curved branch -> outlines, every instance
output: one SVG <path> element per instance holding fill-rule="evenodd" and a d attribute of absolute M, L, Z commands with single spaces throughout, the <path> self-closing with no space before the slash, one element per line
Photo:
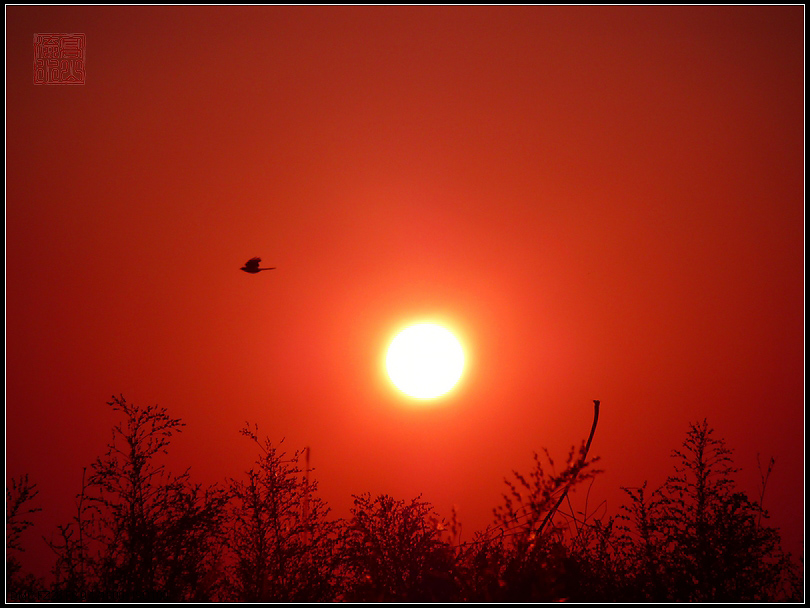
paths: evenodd
<path fill-rule="evenodd" d="M 600 401 L 594 399 L 594 417 L 590 433 L 579 463 L 576 466 L 574 472 L 565 489 L 556 504 L 549 511 L 538 529 L 537 534 L 539 536 L 547 523 L 556 512 L 567 495 L 570 488 L 573 484 L 579 471 L 585 464 L 587 456 L 596 428 L 598 420 Z"/>

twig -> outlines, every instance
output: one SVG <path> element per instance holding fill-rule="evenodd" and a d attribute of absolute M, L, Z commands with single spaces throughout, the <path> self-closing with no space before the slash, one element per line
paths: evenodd
<path fill-rule="evenodd" d="M 757 457 L 757 463 L 761 478 L 761 487 L 759 501 L 759 512 L 757 520 L 757 528 L 761 528 L 761 521 L 763 510 L 763 504 L 767 483 L 775 463 L 775 458 L 771 457 L 768 464 L 767 472 L 763 473 L 760 457 L 758 452 Z"/>
<path fill-rule="evenodd" d="M 587 456 L 596 428 L 598 420 L 600 401 L 594 399 L 594 416 L 591 430 L 586 445 L 579 463 L 576 467 L 572 476 L 562 494 L 552 509 L 550 509 L 537 531 L 539 537 L 545 526 L 557 510 L 567 495 L 570 488 L 573 484 L 580 469 L 584 466 Z"/>

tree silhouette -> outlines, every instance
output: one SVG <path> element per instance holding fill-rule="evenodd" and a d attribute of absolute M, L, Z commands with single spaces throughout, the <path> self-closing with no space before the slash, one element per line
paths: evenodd
<path fill-rule="evenodd" d="M 169 416 L 165 408 L 154 406 L 142 408 L 129 403 L 122 397 L 113 397 L 110 407 L 124 415 L 124 422 L 114 426 L 112 440 L 105 455 L 94 461 L 78 499 L 78 514 L 70 524 L 60 527 L 61 541 L 50 543 L 58 555 L 56 593 L 61 599 L 88 599 L 112 601 L 178 601 L 203 599 L 211 589 L 210 575 L 217 558 L 217 547 L 227 496 L 222 490 L 190 484 L 188 470 L 177 476 L 168 473 L 163 465 L 156 462 L 156 456 L 166 453 L 171 437 L 183 427 L 182 422 Z"/>
<path fill-rule="evenodd" d="M 454 556 L 452 547 L 441 539 L 445 526 L 428 503 L 416 498 L 409 503 L 384 495 L 372 499 L 370 494 L 355 496 L 342 553 L 346 580 L 346 591 L 342 599 L 349 601 L 447 601 L 454 598 Z"/>
<path fill-rule="evenodd" d="M 569 594 L 565 587 L 565 559 L 568 553 L 566 545 L 571 539 L 566 534 L 566 526 L 559 508 L 562 500 L 575 485 L 594 478 L 600 471 L 593 468 L 594 459 L 588 460 L 586 443 L 579 450 L 571 449 L 564 469 L 558 473 L 549 452 L 545 452 L 548 465 L 544 465 L 538 454 L 534 454 L 534 468 L 528 477 L 513 470 L 514 481 L 505 479 L 509 491 L 503 495 L 504 503 L 494 509 L 495 524 L 462 549 L 466 572 L 465 579 L 470 585 L 470 599 L 481 601 L 554 601 L 568 598 Z"/>
<path fill-rule="evenodd" d="M 628 563 L 636 565 L 631 574 L 635 598 L 656 601 L 765 601 L 780 598 L 789 558 L 780 551 L 778 531 L 761 525 L 761 519 L 768 516 L 761 506 L 735 487 L 732 453 L 705 421 L 691 424 L 681 449 L 672 451 L 676 470 L 660 489 L 647 496 L 645 487 L 625 490 L 631 500 L 630 506 L 624 508 L 623 539 Z"/>
<path fill-rule="evenodd" d="M 189 470 L 174 476 L 160 460 L 183 423 L 158 406 L 141 408 L 115 397 L 108 405 L 124 417 L 114 428 L 107 452 L 84 470 L 74 516 L 48 543 L 57 555 L 52 587 L 20 571 L 21 537 L 31 526 L 37 489 L 25 476 L 11 480 L 7 493 L 7 599 L 74 601 L 404 601 L 582 601 L 803 601 L 803 569 L 781 550 L 778 531 L 763 524 L 769 518 L 761 503 L 773 462 L 762 473 L 758 503 L 736 488 L 732 452 L 705 422 L 691 424 L 681 448 L 673 451 L 674 471 L 659 489 L 624 488 L 629 501 L 616 516 L 608 517 L 601 504 L 594 510 L 573 508 L 569 491 L 599 474 L 588 454 L 598 418 L 599 402 L 595 402 L 593 427 L 586 443 L 570 452 L 560 472 L 546 450 L 544 459 L 535 454 L 533 470 L 526 476 L 514 471 L 491 526 L 464 544 L 448 526 L 421 497 L 406 502 L 387 496 L 356 495 L 349 520 L 329 520 L 329 509 L 309 477 L 308 449 L 286 454 L 248 425 L 240 432 L 260 448 L 255 464 L 239 479 L 228 479 L 226 489 L 191 484 Z"/>
<path fill-rule="evenodd" d="M 45 540 L 58 557 L 53 569 L 56 579 L 52 589 L 55 599 L 67 601 L 85 600 L 90 599 L 91 588 L 94 595 L 100 594 L 100 582 L 96 580 L 89 584 L 96 561 L 90 557 L 89 545 L 92 538 L 93 517 L 98 511 L 98 505 L 91 505 L 87 499 L 87 467 L 82 470 L 82 481 L 81 490 L 76 497 L 76 513 L 69 524 L 58 526 L 59 539 Z"/>
<path fill-rule="evenodd" d="M 34 525 L 30 517 L 43 509 L 32 504 L 38 495 L 36 484 L 30 483 L 29 475 L 25 474 L 11 480 L 11 486 L 6 488 L 6 599 L 14 601 L 28 601 L 35 600 L 42 588 L 41 582 L 31 575 L 21 573 L 22 567 L 17 556 L 24 551 L 21 540 L 24 532 Z"/>
<path fill-rule="evenodd" d="M 261 449 L 255 467 L 246 472 L 246 479 L 230 481 L 231 506 L 229 517 L 228 545 L 232 562 L 228 592 L 230 598 L 245 601 L 324 601 L 332 599 L 334 592 L 333 572 L 336 561 L 337 523 L 326 520 L 330 508 L 317 495 L 317 483 L 309 481 L 298 466 L 302 451 L 296 451 L 289 457 L 272 445 L 268 438 L 260 442 L 255 430 L 246 426 L 241 432 Z"/>
<path fill-rule="evenodd" d="M 549 452 L 544 451 L 549 466 L 544 466 L 538 454 L 534 453 L 534 469 L 527 477 L 513 470 L 514 481 L 504 479 L 509 491 L 503 495 L 504 504 L 494 509 L 495 524 L 482 534 L 468 547 L 461 547 L 461 555 L 466 571 L 465 580 L 470 584 L 464 595 L 474 599 L 488 601 L 553 601 L 567 598 L 570 594 L 565 588 L 565 562 L 569 551 L 565 544 L 572 539 L 566 536 L 566 526 L 557 522 L 562 514 L 560 507 L 572 488 L 600 473 L 592 467 L 598 459 L 587 459 L 598 421 L 600 402 L 595 399 L 593 423 L 588 438 L 578 449 L 572 448 L 569 452 L 565 468 L 558 474 Z"/>

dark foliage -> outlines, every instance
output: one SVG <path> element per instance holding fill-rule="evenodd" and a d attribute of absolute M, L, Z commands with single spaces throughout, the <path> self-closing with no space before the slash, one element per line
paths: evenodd
<path fill-rule="evenodd" d="M 453 548 L 441 539 L 445 525 L 433 511 L 431 506 L 417 498 L 408 503 L 383 495 L 372 500 L 369 494 L 355 497 L 342 548 L 342 560 L 345 591 L 341 599 L 351 601 L 450 601 L 455 595 Z"/>
<path fill-rule="evenodd" d="M 803 567 L 781 551 L 778 531 L 765 525 L 769 516 L 761 505 L 773 460 L 762 474 L 762 488 L 757 502 L 735 487 L 732 453 L 705 422 L 691 425 L 681 448 L 673 451 L 674 471 L 661 488 L 624 488 L 629 501 L 617 516 L 608 517 L 602 504 L 589 511 L 590 488 L 599 472 L 587 455 L 598 418 L 599 402 L 595 402 L 593 427 L 586 443 L 571 452 L 559 472 L 549 454 L 535 455 L 534 468 L 527 477 L 514 471 L 490 527 L 462 544 L 455 517 L 449 527 L 421 497 L 405 501 L 386 496 L 356 495 L 349 520 L 333 520 L 310 475 L 308 448 L 287 454 L 247 425 L 241 433 L 258 447 L 258 458 L 242 477 L 228 480 L 224 488 L 191 484 L 189 470 L 174 476 L 159 461 L 183 423 L 158 406 L 139 408 L 119 397 L 108 404 L 124 418 L 115 428 L 107 452 L 84 471 L 75 514 L 48 542 L 56 554 L 55 581 L 48 587 L 20 569 L 21 536 L 31 527 L 37 488 L 24 476 L 7 486 L 7 600 L 170 602 L 218 600 L 262 602 L 389 601 L 405 602 L 690 601 L 803 601 Z M 570 495 L 587 484 L 584 508 L 575 510 Z"/>
<path fill-rule="evenodd" d="M 681 450 L 673 450 L 675 470 L 662 487 L 648 495 L 645 487 L 625 490 L 631 501 L 624 509 L 621 541 L 626 562 L 634 566 L 628 573 L 628 595 L 637 600 L 666 601 L 765 601 L 785 598 L 785 576 L 789 569 L 789 557 L 781 552 L 778 531 L 760 523 L 768 515 L 761 505 L 736 489 L 733 476 L 738 471 L 733 466 L 732 453 L 704 420 L 701 424 L 691 424 Z"/>
<path fill-rule="evenodd" d="M 124 422 L 116 425 L 106 454 L 94 462 L 77 501 L 77 514 L 71 523 L 59 529 L 60 539 L 50 543 L 57 555 L 55 597 L 66 601 L 86 599 L 98 601 L 182 601 L 206 599 L 209 594 L 210 571 L 215 567 L 228 494 L 222 490 L 191 484 L 188 471 L 176 476 L 169 473 L 156 461 L 159 455 L 165 453 L 171 438 L 184 425 L 157 405 L 143 408 L 127 403 L 121 396 L 108 404 L 124 415 Z"/>
<path fill-rule="evenodd" d="M 575 485 L 592 478 L 600 472 L 592 468 L 593 460 L 588 460 L 585 444 L 578 451 L 571 449 L 565 468 L 557 474 L 552 457 L 546 452 L 547 468 L 538 455 L 534 456 L 535 467 L 528 478 L 517 472 L 512 472 L 516 481 L 505 480 L 508 490 L 503 496 L 504 504 L 494 509 L 495 523 L 469 545 L 461 548 L 461 556 L 466 575 L 463 579 L 468 583 L 464 599 L 479 601 L 554 601 L 566 599 L 569 594 L 565 587 L 566 575 L 566 543 L 568 538 L 559 508 L 561 501 Z"/>
<path fill-rule="evenodd" d="M 335 593 L 333 572 L 337 564 L 336 548 L 339 524 L 328 520 L 329 508 L 317 494 L 317 482 L 309 482 L 309 471 L 299 469 L 301 450 L 288 455 L 277 450 L 268 439 L 260 442 L 254 429 L 245 426 L 241 433 L 252 440 L 260 449 L 259 458 L 243 479 L 230 481 L 230 507 L 227 538 L 228 556 L 227 598 L 250 601 L 326 601 L 332 599 Z"/>
<path fill-rule="evenodd" d="M 463 547 L 460 554 L 467 571 L 466 579 L 472 583 L 465 591 L 465 599 L 484 601 L 530 601 L 541 602 L 566 600 L 573 594 L 569 588 L 572 547 L 584 541 L 585 528 L 580 529 L 575 515 L 567 522 L 560 508 L 572 489 L 583 482 L 594 478 L 600 472 L 592 467 L 596 459 L 587 459 L 598 421 L 600 402 L 594 400 L 594 417 L 589 437 L 578 450 L 571 448 L 563 471 L 557 472 L 551 455 L 546 451 L 547 466 L 544 466 L 539 456 L 534 454 L 534 469 L 528 478 L 513 470 L 515 481 L 505 480 L 509 491 L 503 495 L 504 504 L 494 510 L 495 524 L 483 534 L 479 535 L 469 549 Z M 573 537 L 568 533 L 566 523 L 575 523 L 578 531 Z"/>
<path fill-rule="evenodd" d="M 27 474 L 11 480 L 11 486 L 6 488 L 6 590 L 7 598 L 31 598 L 39 596 L 42 589 L 42 583 L 33 576 L 21 572 L 22 567 L 17 556 L 24 551 L 21 540 L 26 530 L 33 526 L 31 516 L 40 511 L 41 507 L 32 505 L 38 494 L 36 484 L 31 483 Z"/>

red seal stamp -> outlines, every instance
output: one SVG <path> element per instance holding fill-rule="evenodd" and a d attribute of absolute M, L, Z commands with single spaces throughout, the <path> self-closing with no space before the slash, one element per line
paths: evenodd
<path fill-rule="evenodd" d="M 34 34 L 34 84 L 41 85 L 85 85 L 86 67 L 86 35 L 81 33 L 48 33 L 46 34 Z"/>

